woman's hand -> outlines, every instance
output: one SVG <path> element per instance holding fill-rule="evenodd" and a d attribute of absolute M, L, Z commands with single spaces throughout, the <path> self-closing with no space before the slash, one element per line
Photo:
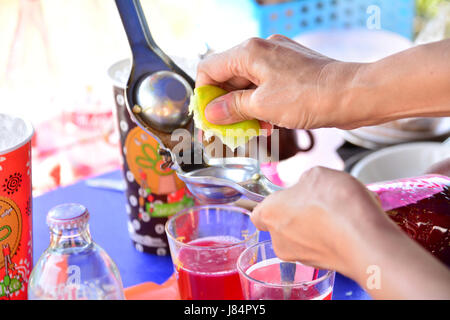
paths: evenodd
<path fill-rule="evenodd" d="M 280 259 L 287 261 L 299 261 L 308 265 L 337 271 L 357 281 L 373 298 L 384 299 L 450 299 L 450 272 L 448 268 L 404 233 L 384 212 L 375 196 L 358 181 L 346 173 L 323 168 L 314 168 L 304 174 L 295 186 L 269 196 L 254 209 L 251 218 L 258 229 L 270 232 L 275 252 Z"/>
<path fill-rule="evenodd" d="M 230 93 L 211 102 L 205 111 L 208 121 L 218 124 L 227 124 L 250 119 L 256 119 L 283 127 L 305 129 L 333 126 L 337 123 L 348 123 L 347 116 L 338 109 L 345 83 L 350 82 L 358 68 L 358 64 L 344 63 L 336 61 L 311 50 L 284 36 L 275 35 L 266 40 L 258 38 L 253 38 L 227 51 L 209 56 L 199 64 L 196 85 L 200 86 L 208 84 L 221 86 Z"/>
<path fill-rule="evenodd" d="M 292 187 L 271 195 L 255 208 L 252 214 L 252 220 L 258 229 L 270 232 L 276 254 L 280 259 L 288 261 L 300 261 L 306 264 L 322 268 L 338 270 L 344 273 L 351 273 L 350 258 L 356 248 L 355 244 L 360 243 L 364 237 L 365 229 L 373 227 L 396 227 L 382 210 L 376 197 L 358 181 L 346 173 L 320 167 L 316 167 L 303 174 L 298 183 Z"/>
<path fill-rule="evenodd" d="M 429 116 L 450 116 L 450 39 L 415 47 L 373 63 L 362 64 L 337 61 L 319 54 L 284 36 L 275 35 L 266 40 L 258 38 L 251 39 L 225 52 L 211 55 L 199 64 L 196 85 L 200 86 L 209 84 L 220 86 L 231 92 L 210 103 L 205 110 L 208 121 L 217 124 L 228 124 L 249 119 L 255 119 L 286 128 L 311 129 L 326 127 L 335 127 L 343 129 L 352 129 L 363 126 L 374 125 L 403 118 Z"/>

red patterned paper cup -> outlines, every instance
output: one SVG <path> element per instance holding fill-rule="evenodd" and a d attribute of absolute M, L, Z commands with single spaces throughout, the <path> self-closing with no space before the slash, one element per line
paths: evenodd
<path fill-rule="evenodd" d="M 32 268 L 32 195 L 31 172 L 31 140 L 34 133 L 32 125 L 27 121 L 11 116 L 0 114 L 0 300 L 27 300 L 27 293 L 28 281 Z"/>

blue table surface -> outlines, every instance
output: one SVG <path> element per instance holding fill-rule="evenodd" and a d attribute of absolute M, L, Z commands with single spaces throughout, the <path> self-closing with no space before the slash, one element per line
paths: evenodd
<path fill-rule="evenodd" d="M 173 274 L 173 266 L 170 256 L 162 257 L 137 251 L 129 238 L 127 226 L 128 216 L 125 209 L 126 198 L 124 192 L 88 187 L 84 180 L 73 185 L 61 188 L 55 190 L 34 198 L 33 205 L 33 258 L 34 264 L 49 245 L 49 231 L 45 221 L 47 212 L 54 206 L 64 203 L 80 203 L 87 207 L 91 215 L 90 222 L 90 229 L 93 240 L 107 252 L 117 265 L 125 288 L 147 282 L 162 284 Z M 334 287 L 333 299 L 342 300 L 363 300 L 370 299 L 369 295 L 354 281 L 337 273 Z M 100 176 L 97 178 L 122 179 L 122 172 L 118 170 Z M 262 232 L 260 236 L 261 240 L 271 238 L 268 233 Z"/>

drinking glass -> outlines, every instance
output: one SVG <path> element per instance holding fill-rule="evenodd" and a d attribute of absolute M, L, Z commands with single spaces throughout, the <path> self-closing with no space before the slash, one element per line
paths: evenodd
<path fill-rule="evenodd" d="M 272 241 L 268 240 L 256 244 L 244 250 L 238 260 L 237 266 L 245 300 L 331 300 L 333 290 L 335 275 L 334 271 L 316 269 L 314 268 L 297 262 L 296 267 L 295 280 L 291 283 L 286 283 L 281 281 L 280 270 L 280 264 L 282 261 L 276 255 L 272 245 Z"/>
<path fill-rule="evenodd" d="M 258 242 L 258 232 L 250 219 L 250 212 L 242 208 L 228 205 L 208 205 L 188 208 L 171 217 L 166 224 L 166 232 L 168 237 L 171 254 L 177 276 L 178 285 L 181 299 L 186 300 L 240 300 L 244 298 L 236 265 L 239 256 L 245 249 Z"/>

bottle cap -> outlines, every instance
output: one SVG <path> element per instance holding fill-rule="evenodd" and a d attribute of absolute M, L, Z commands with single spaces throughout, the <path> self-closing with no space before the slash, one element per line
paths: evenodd
<path fill-rule="evenodd" d="M 64 230 L 78 228 L 85 226 L 89 220 L 89 213 L 86 207 L 80 204 L 73 203 L 69 203 L 56 206 L 49 211 L 47 215 L 47 224 L 50 228 L 60 230 Z"/>

